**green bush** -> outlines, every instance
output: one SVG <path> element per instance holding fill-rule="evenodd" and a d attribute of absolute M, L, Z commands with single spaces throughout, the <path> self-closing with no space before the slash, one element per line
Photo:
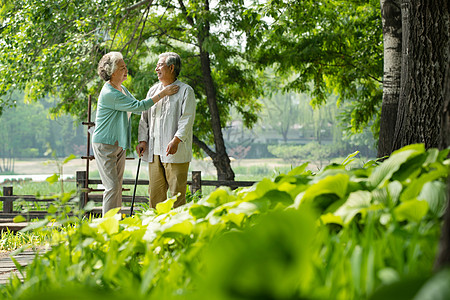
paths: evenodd
<path fill-rule="evenodd" d="M 330 145 L 320 144 L 317 142 L 311 142 L 304 145 L 272 145 L 268 146 L 268 151 L 275 156 L 284 160 L 294 165 L 298 165 L 302 162 L 319 162 L 319 170 L 323 165 L 325 163 L 329 163 L 331 158 L 336 157 L 341 150 L 341 145 L 332 144 Z"/>
<path fill-rule="evenodd" d="M 445 181 L 449 173 L 449 161 L 445 159 L 449 151 L 425 150 L 423 145 L 411 145 L 395 152 L 381 164 L 371 161 L 363 168 L 347 170 L 346 165 L 351 162 L 353 154 L 341 164 L 329 165 L 316 174 L 306 170 L 306 163 L 272 179 L 265 178 L 253 186 L 232 191 L 227 188 L 220 188 L 208 195 L 175 209 L 171 208 L 176 199 L 169 199 L 152 209 L 123 220 L 118 219 L 115 211 L 110 211 L 104 218 L 74 221 L 68 230 L 53 235 L 50 251 L 40 254 L 24 271 L 24 283 L 14 276 L 9 283 L 1 288 L 2 299 L 32 299 L 36 296 L 55 295 L 64 290 L 66 299 L 78 295 L 89 295 L 96 291 L 128 300 L 131 290 L 136 299 L 365 299 L 381 297 L 383 289 L 398 285 L 413 276 L 418 277 L 408 295 L 424 293 L 426 279 L 430 277 L 440 233 L 441 217 L 447 202 Z"/>

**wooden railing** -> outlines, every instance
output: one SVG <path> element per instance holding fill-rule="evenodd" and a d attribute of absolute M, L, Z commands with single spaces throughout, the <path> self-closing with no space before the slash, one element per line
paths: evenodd
<path fill-rule="evenodd" d="M 11 219 L 18 215 L 22 215 L 27 219 L 43 218 L 48 212 L 45 210 L 30 210 L 26 213 L 14 210 L 14 201 L 21 200 L 27 202 L 35 202 L 46 203 L 46 208 L 55 200 L 52 198 L 37 197 L 33 195 L 14 195 L 12 186 L 3 186 L 3 196 L 0 197 L 0 200 L 3 204 L 3 208 L 0 212 L 0 219 Z M 95 194 L 95 192 L 100 192 L 104 190 L 100 189 L 92 188 L 89 186 L 101 184 L 101 179 L 88 179 L 86 171 L 76 171 L 76 182 L 80 198 L 80 207 L 83 208 L 88 201 L 98 202 L 102 202 L 102 194 Z M 222 186 L 227 186 L 233 189 L 240 187 L 245 187 L 252 186 L 256 181 L 237 181 L 215 180 L 202 180 L 200 171 L 192 171 L 192 180 L 189 180 L 188 183 L 191 193 L 194 194 L 199 191 L 201 192 L 203 186 L 213 186 L 217 187 Z M 135 203 L 148 203 L 149 200 L 147 196 L 135 196 Z M 135 186 L 135 180 L 133 179 L 123 179 L 123 186 Z M 124 203 L 131 203 L 133 197 L 128 195 L 123 195 L 122 199 Z M 149 185 L 149 180 L 138 180 L 136 185 Z M 125 214 L 129 214 L 129 208 L 124 208 L 122 212 Z M 127 190 L 131 189 L 123 189 Z"/>
<path fill-rule="evenodd" d="M 29 210 L 25 213 L 18 211 L 14 211 L 14 202 L 19 200 L 31 203 L 44 203 L 47 208 L 54 200 L 54 198 L 37 197 L 33 195 L 13 195 L 13 186 L 3 186 L 3 196 L 0 196 L 0 201 L 3 205 L 3 208 L 0 213 L 0 219 L 11 219 L 18 215 L 23 215 L 27 219 L 43 218 L 44 216 L 48 214 L 47 210 Z"/>
<path fill-rule="evenodd" d="M 192 171 L 192 180 L 188 180 L 188 184 L 192 195 L 202 190 L 202 186 L 213 186 L 217 187 L 222 186 L 227 186 L 233 189 L 240 187 L 245 187 L 252 186 L 256 181 L 245 181 L 211 180 L 202 180 L 201 175 L 201 171 Z M 94 189 L 89 187 L 89 185 L 100 184 L 102 183 L 100 179 L 88 179 L 86 171 L 76 171 L 76 179 L 77 185 L 82 192 L 80 195 L 80 205 L 83 207 L 89 201 L 102 202 L 102 194 L 93 195 L 89 195 L 93 192 L 97 192 L 104 191 L 101 189 Z M 123 186 L 131 185 L 134 186 L 135 184 L 140 185 L 149 185 L 149 180 L 138 180 L 136 184 L 135 179 L 123 179 Z M 148 203 L 148 196 L 135 196 L 135 202 L 141 202 Z M 122 198 L 123 202 L 131 202 L 132 196 L 123 195 Z"/>

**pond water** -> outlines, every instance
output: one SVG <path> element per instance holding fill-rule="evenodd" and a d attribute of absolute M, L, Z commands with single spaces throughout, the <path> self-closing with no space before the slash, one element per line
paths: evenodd
<path fill-rule="evenodd" d="M 52 174 L 33 174 L 35 175 L 30 174 L 26 174 L 24 175 L 0 175 L 0 184 L 6 183 L 4 182 L 7 181 L 17 181 L 30 180 L 36 182 L 41 182 L 45 181 L 48 177 L 52 176 Z M 64 180 L 70 178 L 74 178 L 74 176 L 72 175 L 63 175 L 62 177 Z"/>

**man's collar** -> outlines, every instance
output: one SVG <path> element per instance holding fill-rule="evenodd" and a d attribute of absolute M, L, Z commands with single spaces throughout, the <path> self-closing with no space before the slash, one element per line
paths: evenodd
<path fill-rule="evenodd" d="M 176 80 L 171 83 L 167 85 L 164 85 L 161 81 L 160 84 L 164 87 L 165 87 L 175 84 L 180 84 L 176 82 L 179 82 L 178 79 L 174 79 Z"/>

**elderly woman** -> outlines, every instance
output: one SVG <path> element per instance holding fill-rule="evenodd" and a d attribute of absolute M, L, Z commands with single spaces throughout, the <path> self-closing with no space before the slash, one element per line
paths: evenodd
<path fill-rule="evenodd" d="M 121 84 L 127 79 L 127 68 L 121 53 L 117 52 L 110 52 L 103 56 L 98 65 L 98 74 L 105 82 L 98 99 L 95 127 L 92 143 L 93 150 L 99 172 L 104 188 L 102 213 L 104 214 L 111 209 L 121 207 L 122 203 L 122 185 L 126 153 L 126 149 L 130 147 L 131 142 L 131 126 L 128 112 L 141 112 L 147 110 L 153 105 L 165 96 L 177 93 L 179 88 L 178 86 L 169 86 L 151 98 L 139 101 Z"/>

